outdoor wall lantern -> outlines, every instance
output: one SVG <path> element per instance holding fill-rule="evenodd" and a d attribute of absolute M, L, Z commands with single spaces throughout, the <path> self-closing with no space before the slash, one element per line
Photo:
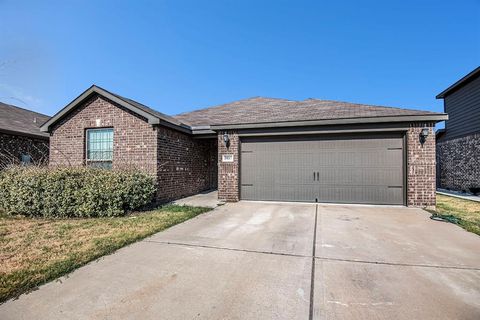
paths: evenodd
<path fill-rule="evenodd" d="M 223 135 L 223 137 L 224 145 L 228 148 L 230 144 L 230 140 L 228 134 L 225 132 Z"/>
<path fill-rule="evenodd" d="M 429 134 L 429 128 L 426 128 L 426 127 L 422 129 L 420 133 L 420 141 L 422 145 L 424 144 Z"/>

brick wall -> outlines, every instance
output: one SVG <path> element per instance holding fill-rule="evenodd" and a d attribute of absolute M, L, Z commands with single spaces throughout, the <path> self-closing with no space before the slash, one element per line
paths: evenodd
<path fill-rule="evenodd" d="M 441 188 L 456 190 L 468 191 L 470 187 L 480 187 L 480 133 L 437 142 L 437 185 Z"/>
<path fill-rule="evenodd" d="M 218 135 L 218 198 L 222 200 L 235 202 L 239 200 L 239 168 L 240 146 L 240 140 L 236 131 L 227 131 L 230 139 L 230 144 L 228 148 L 225 145 L 223 141 L 223 136 L 224 132 L 219 132 Z M 226 155 L 224 154 L 233 155 L 233 162 L 222 162 L 222 155 Z"/>
<path fill-rule="evenodd" d="M 418 207 L 434 207 L 436 203 L 436 184 L 435 142 L 435 136 L 433 128 L 434 124 L 430 123 L 418 123 L 411 125 L 407 133 L 407 179 L 408 183 L 407 188 L 407 205 Z M 430 132 L 428 138 L 422 146 L 419 136 L 423 127 L 428 127 Z"/>
<path fill-rule="evenodd" d="M 407 202 L 408 206 L 423 207 L 434 207 L 436 202 L 435 199 L 435 136 L 433 130 L 434 123 L 419 123 L 417 124 L 412 124 L 407 133 L 407 178 L 408 182 L 407 189 Z M 219 132 L 218 137 L 218 150 L 219 154 L 218 158 L 219 164 L 218 183 L 219 199 L 230 201 L 239 201 L 239 171 L 240 141 L 237 132 L 233 131 L 227 131 L 230 138 L 230 146 L 228 149 L 224 146 L 223 139 L 223 132 Z M 430 133 L 423 146 L 420 142 L 419 134 L 424 127 L 429 127 Z M 232 154 L 235 162 L 229 163 L 222 162 L 222 154 Z"/>
<path fill-rule="evenodd" d="M 156 176 L 158 180 L 158 201 L 167 201 L 216 187 L 218 178 L 219 198 L 228 201 L 239 201 L 239 174 L 240 140 L 237 131 L 228 131 L 230 142 L 228 149 L 223 142 L 223 132 L 219 132 L 216 139 L 195 139 L 188 135 L 163 126 L 152 127 L 145 119 L 102 97 L 96 95 L 86 101 L 63 119 L 53 128 L 50 141 L 50 165 L 85 165 L 85 129 L 90 128 L 110 127 L 114 129 L 114 147 L 113 168 L 132 167 L 144 170 Z M 435 139 L 433 131 L 433 124 L 412 124 L 407 134 L 407 174 L 408 178 L 407 195 L 408 206 L 435 206 Z M 419 140 L 419 134 L 424 126 L 430 127 L 430 135 L 423 146 Z M 222 162 L 222 155 L 233 155 L 233 162 Z"/>
<path fill-rule="evenodd" d="M 195 194 L 207 190 L 217 188 L 217 143 L 216 139 L 195 139 L 188 135 L 165 127 L 158 127 L 158 166 L 157 173 L 159 185 L 158 186 L 158 200 L 163 202 Z"/>
<path fill-rule="evenodd" d="M 157 167 L 157 132 L 146 120 L 115 103 L 97 95 L 84 103 L 53 127 L 50 142 L 50 162 L 51 166 L 60 165 L 80 166 L 85 164 L 85 134 L 87 128 L 113 128 L 114 151 L 113 156 L 113 168 L 134 167 L 156 175 Z"/>
<path fill-rule="evenodd" d="M 194 194 L 209 189 L 216 188 L 217 182 L 217 160 L 216 139 L 194 139 L 188 135 L 166 127 L 160 126 L 152 127 L 144 118 L 133 113 L 112 101 L 96 95 L 84 103 L 63 119 L 53 128 L 51 136 L 50 162 L 51 166 L 62 165 L 81 166 L 85 164 L 85 131 L 89 128 L 113 128 L 114 151 L 113 156 L 113 168 L 136 168 L 150 173 L 156 177 L 158 181 L 157 201 L 163 202 Z"/>
<path fill-rule="evenodd" d="M 22 154 L 30 155 L 32 163 L 41 165 L 48 163 L 49 145 L 48 137 L 43 139 L 26 136 L 9 134 L 0 132 L 0 169 L 12 164 L 20 164 Z"/>

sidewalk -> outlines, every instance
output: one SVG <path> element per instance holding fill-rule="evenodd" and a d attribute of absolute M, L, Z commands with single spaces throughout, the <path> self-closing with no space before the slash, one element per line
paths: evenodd
<path fill-rule="evenodd" d="M 194 206 L 205 207 L 215 208 L 219 205 L 223 204 L 223 202 L 218 200 L 218 190 L 208 191 L 204 192 L 191 196 L 173 201 L 173 204 L 182 205 Z"/>

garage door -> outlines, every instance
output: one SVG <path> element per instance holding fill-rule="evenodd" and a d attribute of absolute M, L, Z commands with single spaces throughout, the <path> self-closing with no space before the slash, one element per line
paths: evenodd
<path fill-rule="evenodd" d="M 241 198 L 247 200 L 303 201 L 318 202 L 382 204 L 404 204 L 404 161 L 403 138 L 401 134 L 381 135 L 335 135 L 316 137 L 243 138 L 241 145 L 240 173 L 241 179 Z"/>

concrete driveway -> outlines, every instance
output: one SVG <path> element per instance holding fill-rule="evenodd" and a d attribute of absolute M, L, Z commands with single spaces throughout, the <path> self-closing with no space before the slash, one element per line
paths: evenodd
<path fill-rule="evenodd" d="M 454 225 L 430 220 L 427 212 L 417 209 L 371 206 L 349 206 L 279 203 L 240 202 L 222 206 L 210 212 L 127 247 L 77 270 L 68 276 L 43 286 L 38 290 L 0 306 L 0 319 L 324 319 L 480 319 L 480 238 Z"/>

